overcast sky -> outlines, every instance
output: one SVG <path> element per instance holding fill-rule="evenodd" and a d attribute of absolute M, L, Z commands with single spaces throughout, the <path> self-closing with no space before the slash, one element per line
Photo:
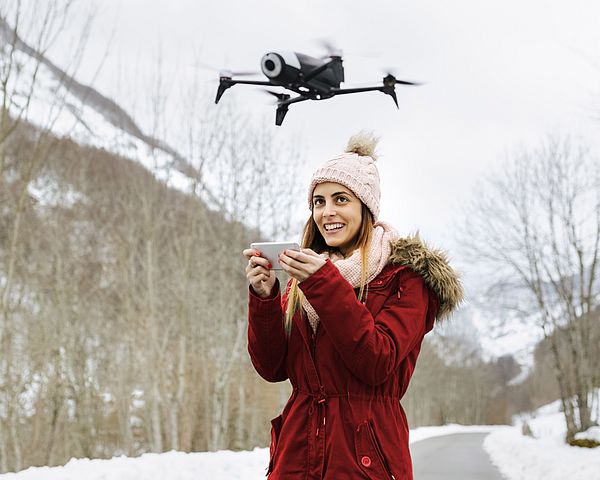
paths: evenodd
<path fill-rule="evenodd" d="M 235 100 L 259 122 L 268 116 L 280 142 L 301 137 L 307 158 L 301 181 L 307 183 L 313 169 L 332 156 L 341 152 L 349 136 L 361 129 L 371 130 L 381 137 L 379 167 L 382 180 L 382 217 L 405 233 L 420 229 L 422 236 L 439 246 L 451 247 L 455 223 L 480 176 L 501 164 L 510 152 L 521 146 L 535 146 L 546 134 L 559 133 L 585 137 L 595 143 L 600 129 L 600 123 L 591 118 L 594 112 L 600 115 L 600 3 L 587 0 L 418 1 L 305 1 L 299 2 L 231 0 L 220 3 L 194 0 L 117 0 L 100 2 L 87 56 L 79 73 L 83 81 L 89 80 L 108 39 L 112 37 L 108 58 L 94 84 L 99 90 L 135 111 L 132 90 L 141 97 L 161 55 L 162 68 L 180 89 L 196 75 L 203 83 L 218 74 L 195 67 L 197 61 L 234 70 L 259 70 L 263 53 L 285 49 L 316 55 L 325 53 L 315 41 L 325 37 L 343 49 L 347 85 L 382 82 L 383 68 L 393 67 L 397 77 L 426 82 L 420 87 L 397 87 L 399 111 L 388 96 L 377 92 L 345 96 L 321 102 L 305 102 L 291 107 L 282 128 L 274 125 L 274 107 L 251 87 L 237 86 L 225 93 L 222 103 Z M 216 85 L 203 84 L 212 99 Z M 148 121 L 138 114 L 137 120 L 145 127 Z M 358 54 L 379 54 L 371 59 Z"/>

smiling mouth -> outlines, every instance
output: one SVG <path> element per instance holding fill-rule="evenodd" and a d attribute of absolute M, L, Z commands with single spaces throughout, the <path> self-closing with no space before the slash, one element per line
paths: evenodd
<path fill-rule="evenodd" d="M 337 232 L 342 229 L 345 225 L 340 223 L 336 223 L 332 224 L 328 224 L 324 225 L 324 229 L 326 233 L 333 233 Z"/>

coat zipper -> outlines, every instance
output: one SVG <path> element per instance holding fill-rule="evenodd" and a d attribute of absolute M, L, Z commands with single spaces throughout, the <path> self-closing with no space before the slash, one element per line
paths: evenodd
<path fill-rule="evenodd" d="M 376 453 L 383 467 L 390 479 L 395 480 L 395 478 L 390 469 L 384 456 L 380 445 L 375 434 L 374 429 L 371 422 L 369 420 L 368 425 L 368 430 L 371 437 L 373 443 L 375 447 Z"/>

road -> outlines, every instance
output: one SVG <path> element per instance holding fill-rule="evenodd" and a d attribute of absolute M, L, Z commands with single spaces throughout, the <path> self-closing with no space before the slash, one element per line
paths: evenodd
<path fill-rule="evenodd" d="M 414 480 L 503 480 L 504 478 L 492 464 L 487 453 L 482 446 L 483 441 L 488 433 L 462 433 L 430 438 L 411 444 L 410 448 L 413 464 Z"/>

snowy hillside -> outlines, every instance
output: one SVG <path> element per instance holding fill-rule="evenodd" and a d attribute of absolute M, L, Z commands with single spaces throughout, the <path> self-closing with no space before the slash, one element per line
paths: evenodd
<path fill-rule="evenodd" d="M 188 190 L 190 179 L 183 173 L 186 167 L 180 154 L 162 141 L 142 132 L 132 117 L 120 106 L 91 87 L 80 83 L 73 77 L 21 40 L 16 41 L 17 50 L 13 53 L 7 40 L 12 40 L 13 33 L 9 26 L 0 18 L 0 57 L 8 58 L 12 53 L 11 64 L 17 66 L 16 73 L 8 77 L 7 91 L 14 93 L 9 104 L 9 111 L 14 118 L 18 117 L 42 129 L 48 129 L 57 136 L 71 139 L 82 145 L 97 147 L 139 162 L 168 184 L 182 190 Z"/>
<path fill-rule="evenodd" d="M 514 312 L 495 312 L 478 308 L 473 308 L 469 311 L 473 326 L 479 332 L 485 332 L 479 338 L 482 351 L 491 358 L 508 354 L 512 354 L 526 373 L 533 364 L 533 354 L 535 347 L 543 338 L 543 332 L 532 319 L 518 315 Z"/>

